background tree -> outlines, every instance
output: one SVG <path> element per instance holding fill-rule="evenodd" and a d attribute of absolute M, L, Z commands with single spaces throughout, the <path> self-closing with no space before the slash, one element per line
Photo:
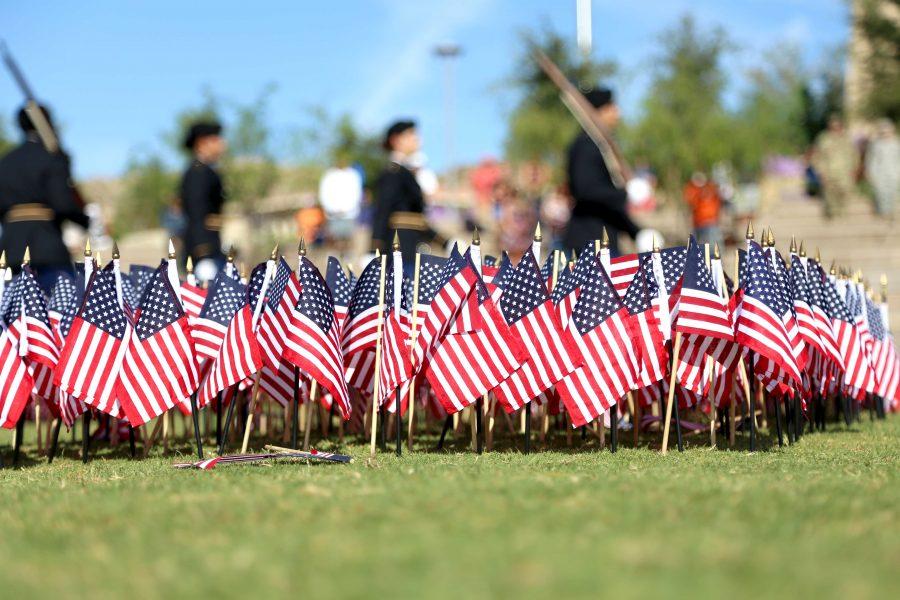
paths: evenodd
<path fill-rule="evenodd" d="M 718 27 L 704 32 L 690 15 L 681 18 L 676 26 L 663 32 L 660 37 L 661 53 L 655 60 L 651 84 L 642 106 L 642 112 L 636 124 L 625 131 L 626 147 L 631 154 L 643 156 L 659 178 L 662 185 L 670 191 L 679 190 L 682 183 L 697 168 L 707 169 L 717 162 L 730 158 L 733 145 L 731 119 L 723 104 L 723 95 L 727 81 L 722 64 L 724 57 L 733 47 L 722 28 Z"/>
<path fill-rule="evenodd" d="M 566 148 L 578 131 L 578 124 L 561 101 L 556 87 L 539 68 L 531 53 L 532 45 L 541 48 L 573 82 L 583 89 L 591 88 L 614 75 L 617 69 L 613 61 L 596 61 L 579 53 L 573 43 L 545 26 L 540 32 L 527 32 L 522 35 L 523 49 L 517 60 L 514 75 L 504 84 L 515 88 L 520 97 L 510 115 L 505 150 L 507 158 L 514 162 L 539 160 L 550 165 L 561 175 Z"/>
<path fill-rule="evenodd" d="M 0 156 L 4 155 L 7 152 L 12 149 L 15 143 L 13 139 L 7 130 L 5 118 L 0 115 Z"/>
<path fill-rule="evenodd" d="M 122 201 L 118 203 L 111 225 L 111 236 L 118 238 L 129 232 L 158 228 L 162 216 L 167 207 L 174 204 L 177 200 L 178 174 L 167 167 L 161 157 L 155 153 L 150 155 L 132 157 L 123 178 L 125 188 Z"/>

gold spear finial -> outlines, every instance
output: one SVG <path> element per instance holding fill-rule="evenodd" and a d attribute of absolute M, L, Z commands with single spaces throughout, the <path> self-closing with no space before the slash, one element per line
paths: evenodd
<path fill-rule="evenodd" d="M 797 250 L 796 239 L 794 235 L 791 236 L 790 250 L 789 250 L 791 254 L 796 254 Z"/>
<path fill-rule="evenodd" d="M 480 235 L 477 226 L 475 226 L 473 231 L 472 240 L 472 245 L 479 246 L 480 244 Z"/>
<path fill-rule="evenodd" d="M 767 240 L 770 247 L 774 247 L 775 245 L 775 237 L 773 229 L 770 225 L 768 228 L 768 236 Z"/>
<path fill-rule="evenodd" d="M 751 240 L 755 238 L 752 222 L 752 220 L 748 220 L 748 223 L 746 231 L 745 237 L 747 240 Z"/>
<path fill-rule="evenodd" d="M 815 259 L 820 265 L 822 262 L 820 250 L 817 246 L 816 251 L 816 255 Z"/>
<path fill-rule="evenodd" d="M 374 253 L 375 257 L 376 258 L 380 258 L 381 254 L 381 252 L 380 248 L 376 248 Z"/>
<path fill-rule="evenodd" d="M 84 257 L 92 257 L 92 253 L 90 240 L 89 236 L 86 240 L 85 244 L 84 253 Z"/>
<path fill-rule="evenodd" d="M 102 266 L 103 263 L 102 260 L 101 252 L 99 250 L 96 254 L 96 261 L 98 265 Z"/>
<path fill-rule="evenodd" d="M 658 241 L 655 235 L 654 233 L 652 236 L 652 250 L 655 254 L 660 252 L 660 248 L 658 244 Z"/>
<path fill-rule="evenodd" d="M 306 256 L 307 251 L 305 241 L 305 237 L 301 236 L 300 241 L 298 247 L 298 255 L 301 256 Z"/>
<path fill-rule="evenodd" d="M 837 273 L 836 264 L 834 260 L 833 260 L 829 271 L 831 276 L 835 276 Z"/>
<path fill-rule="evenodd" d="M 400 249 L 400 245 L 399 234 L 398 230 L 395 229 L 394 235 L 392 243 L 392 250 L 395 251 L 399 251 Z"/>
<path fill-rule="evenodd" d="M 189 275 L 193 273 L 193 264 L 192 257 L 189 255 L 186 260 L 186 271 Z"/>
<path fill-rule="evenodd" d="M 534 237 L 534 241 L 537 242 L 541 242 L 542 240 L 542 236 L 540 222 L 538 222 L 536 226 Z"/>
<path fill-rule="evenodd" d="M 29 264 L 30 262 L 30 247 L 26 245 L 23 258 L 23 263 L 22 261 L 23 266 Z"/>
<path fill-rule="evenodd" d="M 5 250 L 1 251 L 0 252 L 0 269 L 6 269 L 7 265 L 6 256 Z"/>
<path fill-rule="evenodd" d="M 169 237 L 168 244 L 168 258 L 171 259 L 175 259 L 176 257 L 175 247 L 172 239 L 170 238 Z"/>
<path fill-rule="evenodd" d="M 270 255 L 270 260 L 276 260 L 278 253 L 279 245 L 276 243 Z"/>
<path fill-rule="evenodd" d="M 601 235 L 601 249 L 605 249 L 609 248 L 609 238 L 607 230 L 603 225 Z"/>
<path fill-rule="evenodd" d="M 714 244 L 714 253 L 713 255 L 715 260 L 720 260 L 721 256 L 720 253 L 720 249 L 717 241 Z"/>
<path fill-rule="evenodd" d="M 801 240 L 799 250 L 799 255 L 802 259 L 806 257 L 805 245 L 803 240 Z"/>
<path fill-rule="evenodd" d="M 112 256 L 113 260 L 117 260 L 120 259 L 120 253 L 119 249 L 115 240 L 113 241 L 112 252 Z"/>
<path fill-rule="evenodd" d="M 229 247 L 229 249 L 226 258 L 228 262 L 233 264 L 235 259 L 235 248 L 233 244 Z"/>
<path fill-rule="evenodd" d="M 760 244 L 762 248 L 767 248 L 769 244 L 768 243 L 768 231 L 766 227 L 765 226 L 761 233 L 760 238 Z"/>
<path fill-rule="evenodd" d="M 243 261 L 240 265 L 239 273 L 241 279 L 247 279 L 247 274 L 246 265 Z"/>

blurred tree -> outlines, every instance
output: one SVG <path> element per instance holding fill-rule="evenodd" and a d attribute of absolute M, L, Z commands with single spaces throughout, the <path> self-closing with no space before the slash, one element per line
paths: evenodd
<path fill-rule="evenodd" d="M 845 49 L 841 47 L 832 51 L 823 64 L 815 74 L 808 78 L 803 87 L 802 94 L 803 115 L 802 120 L 805 137 L 805 142 L 808 146 L 814 142 L 818 134 L 826 128 L 829 116 L 833 114 L 840 114 L 843 109 L 844 87 L 844 61 Z"/>
<path fill-rule="evenodd" d="M 866 69 L 870 78 L 865 106 L 866 114 L 872 118 L 887 117 L 896 122 L 900 119 L 900 17 L 900 0 L 864 0 L 860 14 L 859 24 L 868 43 L 870 52 L 866 61 Z"/>
<path fill-rule="evenodd" d="M 161 157 L 155 154 L 140 157 L 133 157 L 130 161 L 123 179 L 125 188 L 122 199 L 117 205 L 111 226 L 111 236 L 120 237 L 129 232 L 155 228 L 159 226 L 161 217 L 166 208 L 177 200 L 178 174 L 168 169 Z"/>
<path fill-rule="evenodd" d="M 522 51 L 517 61 L 514 75 L 504 82 L 505 86 L 514 88 L 521 95 L 510 115 L 505 147 L 506 157 L 513 162 L 540 160 L 554 167 L 559 177 L 562 173 L 566 149 L 578 131 L 578 124 L 561 101 L 556 87 L 539 68 L 532 55 L 531 48 L 535 45 L 545 52 L 574 83 L 583 89 L 588 89 L 616 74 L 616 64 L 611 61 L 597 61 L 579 54 L 575 45 L 547 27 L 538 32 L 527 32 L 522 35 Z"/>
<path fill-rule="evenodd" d="M 333 118 L 324 107 L 313 107 L 307 110 L 311 124 L 298 131 L 295 136 L 295 147 L 301 162 L 305 164 L 316 164 L 323 170 L 328 167 L 336 165 L 359 165 L 364 172 L 365 186 L 369 189 L 388 159 L 382 147 L 380 135 L 361 131 L 348 113 Z"/>
<path fill-rule="evenodd" d="M 708 169 L 717 162 L 731 159 L 733 150 L 732 119 L 724 107 L 722 97 L 727 82 L 722 63 L 724 56 L 733 49 L 724 30 L 718 27 L 708 31 L 701 31 L 692 16 L 686 15 L 673 27 L 659 36 L 663 52 L 655 59 L 651 84 L 642 106 L 642 113 L 635 125 L 624 130 L 627 151 L 645 157 L 652 169 L 656 172 L 663 187 L 672 192 L 678 191 L 691 172 L 697 168 Z"/>
<path fill-rule="evenodd" d="M 746 178 L 758 173 L 766 156 L 774 154 L 792 154 L 800 151 L 807 145 L 808 141 L 804 126 L 807 99 L 805 95 L 809 93 L 808 77 L 803 70 L 800 50 L 795 46 L 779 45 L 764 54 L 762 66 L 753 68 L 748 75 L 750 85 L 741 102 L 733 121 L 733 132 L 730 140 L 732 147 L 730 159 L 738 172 Z"/>

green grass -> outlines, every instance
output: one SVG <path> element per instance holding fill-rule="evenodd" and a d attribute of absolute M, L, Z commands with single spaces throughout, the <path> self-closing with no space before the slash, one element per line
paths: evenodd
<path fill-rule="evenodd" d="M 617 455 L 599 451 L 594 440 L 569 452 L 564 447 L 524 456 L 509 448 L 479 457 L 467 452 L 382 454 L 370 462 L 363 444 L 344 448 L 357 459 L 350 465 L 283 463 L 271 466 L 225 466 L 209 472 L 174 470 L 174 457 L 135 461 L 104 453 L 85 467 L 75 457 L 75 446 L 64 445 L 64 456 L 49 467 L 29 446 L 23 468 L 0 470 L 0 588 L 4 597 L 319 597 L 621 597 L 684 596 L 877 598 L 900 597 L 900 526 L 897 521 L 900 504 L 900 418 L 872 424 L 865 419 L 849 429 L 830 424 L 827 434 L 806 434 L 796 446 L 751 453 L 708 449 L 704 437 L 692 438 L 683 454 L 625 447 Z M 8 434 L 4 434 L 4 458 L 9 466 Z"/>

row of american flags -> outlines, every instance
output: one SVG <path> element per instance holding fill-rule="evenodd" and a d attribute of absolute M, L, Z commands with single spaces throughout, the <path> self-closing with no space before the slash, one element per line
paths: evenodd
<path fill-rule="evenodd" d="M 414 264 L 403 264 L 399 252 L 373 258 L 357 277 L 331 256 L 323 272 L 301 251 L 294 266 L 275 252 L 243 280 L 230 263 L 212 282 L 180 281 L 173 257 L 156 267 L 134 266 L 125 274 L 116 258 L 104 266 L 88 256 L 73 276 L 61 275 L 49 297 L 43 293 L 27 263 L 14 278 L 9 269 L 0 274 L 2 289 L 0 344 L 0 425 L 15 428 L 30 401 L 39 402 L 69 427 L 86 410 L 105 413 L 138 427 L 174 408 L 188 415 L 193 404 L 200 410 L 255 385 L 272 401 L 288 407 L 298 386 L 303 402 L 319 402 L 345 419 L 373 408 L 404 415 L 418 403 L 437 416 L 453 415 L 484 399 L 510 413 L 542 404 L 551 415 L 564 413 L 572 427 L 584 426 L 611 412 L 651 406 L 671 389 L 681 407 L 722 406 L 747 401 L 749 377 L 778 401 L 798 401 L 805 407 L 812 397 L 838 394 L 894 411 L 900 400 L 900 362 L 890 330 L 884 297 L 875 298 L 861 281 L 827 272 L 820 261 L 794 249 L 785 257 L 774 246 L 749 239 L 736 256 L 735 278 L 726 274 L 719 255 L 691 238 L 687 245 L 612 258 L 600 242 L 589 244 L 569 260 L 555 250 L 542 260 L 539 242 L 514 265 L 505 253 L 499 258 L 482 256 L 479 244 L 453 248 L 447 257 L 418 254 Z"/>

